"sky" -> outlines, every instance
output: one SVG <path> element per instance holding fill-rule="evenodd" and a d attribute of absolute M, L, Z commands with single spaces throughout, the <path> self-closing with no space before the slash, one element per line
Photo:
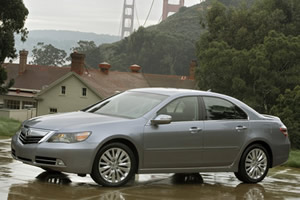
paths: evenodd
<path fill-rule="evenodd" d="M 45 0 L 22 0 L 29 11 L 29 14 L 25 26 L 30 30 L 47 30 L 51 29 L 56 30 L 68 30 L 84 32 L 92 32 L 100 34 L 120 35 L 121 29 L 121 16 L 122 18 L 124 0 L 53 0 L 49 1 Z M 163 0 L 139 0 L 135 0 L 136 9 L 134 23 L 134 29 L 138 29 L 139 25 L 143 25 L 144 23 L 153 1 L 153 7 L 145 26 L 156 24 L 161 20 Z M 188 7 L 200 3 L 201 0 L 185 0 L 185 6 Z M 169 3 L 178 4 L 179 0 L 169 0 Z M 133 0 L 128 0 L 126 1 L 130 2 Z"/>

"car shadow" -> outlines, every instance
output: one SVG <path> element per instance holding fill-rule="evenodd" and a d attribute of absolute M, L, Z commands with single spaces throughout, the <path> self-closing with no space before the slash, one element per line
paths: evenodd
<path fill-rule="evenodd" d="M 70 178 L 65 174 L 60 172 L 49 172 L 45 171 L 38 175 L 36 178 L 38 181 L 50 183 L 55 184 L 70 184 L 72 182 Z"/>
<path fill-rule="evenodd" d="M 11 185 L 7 199 L 92 199 L 118 200 L 139 199 L 193 199 L 216 199 L 275 199 L 283 199 L 271 193 L 267 193 L 262 185 L 258 184 L 244 184 L 242 183 L 235 186 L 229 186 L 217 183 L 213 184 L 205 183 L 202 177 L 199 173 L 191 174 L 175 174 L 171 176 L 160 176 L 163 177 L 154 182 L 149 177 L 149 182 L 145 181 L 141 182 L 137 181 L 133 184 L 123 187 L 114 188 L 104 187 L 91 183 L 93 182 L 83 183 L 73 183 L 68 175 L 60 172 L 43 172 L 38 175 L 34 181 L 29 181 L 28 183 L 16 184 Z"/>

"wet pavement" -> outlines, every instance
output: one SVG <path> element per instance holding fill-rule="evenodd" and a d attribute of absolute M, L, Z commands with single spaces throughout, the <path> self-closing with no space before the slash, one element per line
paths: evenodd
<path fill-rule="evenodd" d="M 26 165 L 12 159 L 10 153 L 10 140 L 0 140 L 0 199 L 20 200 L 35 199 L 41 200 L 48 199 L 72 199 L 95 200 L 137 200 L 141 199 L 150 200 L 157 199 L 164 200 L 199 199 L 211 200 L 232 199 L 262 200 L 267 199 L 300 199 L 300 169 L 277 167 L 269 171 L 268 177 L 258 184 L 243 184 L 236 179 L 232 173 L 201 173 L 202 177 L 198 174 L 182 175 L 165 174 L 145 175 L 137 175 L 127 186 L 118 188 L 105 188 L 95 184 L 89 176 L 82 177 L 72 174 L 52 173 L 48 173 L 37 167 Z"/>

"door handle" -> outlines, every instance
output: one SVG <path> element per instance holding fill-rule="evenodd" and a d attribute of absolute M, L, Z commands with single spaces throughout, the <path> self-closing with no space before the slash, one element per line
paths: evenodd
<path fill-rule="evenodd" d="M 235 129 L 238 131 L 244 130 L 248 128 L 245 126 L 237 126 Z"/>
<path fill-rule="evenodd" d="M 202 128 L 194 127 L 192 127 L 189 129 L 190 133 L 194 134 L 200 132 L 198 131 L 202 131 Z"/>

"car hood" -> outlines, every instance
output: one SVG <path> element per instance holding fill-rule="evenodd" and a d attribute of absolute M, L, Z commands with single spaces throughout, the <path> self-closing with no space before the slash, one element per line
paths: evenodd
<path fill-rule="evenodd" d="M 59 130 L 63 128 L 65 128 L 82 125 L 83 126 L 87 126 L 90 124 L 101 124 L 113 122 L 118 122 L 127 120 L 129 119 L 124 118 L 109 116 L 90 113 L 80 111 L 78 112 L 72 112 L 60 114 L 55 114 L 42 116 L 34 118 L 31 119 L 25 122 L 24 121 L 24 125 L 29 127 L 42 129 L 55 130 Z"/>

